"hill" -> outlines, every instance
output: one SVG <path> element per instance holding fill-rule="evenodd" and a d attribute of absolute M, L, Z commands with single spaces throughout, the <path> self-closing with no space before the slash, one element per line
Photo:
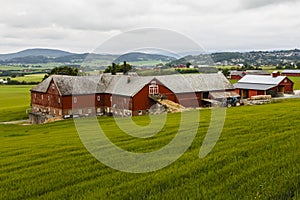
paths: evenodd
<path fill-rule="evenodd" d="M 189 62 L 195 65 L 229 65 L 246 64 L 246 63 L 257 66 L 267 65 L 272 66 L 281 65 L 300 62 L 300 50 L 296 49 L 292 50 L 268 51 L 262 51 L 240 52 L 222 52 L 207 54 L 202 54 L 194 56 L 190 55 L 174 61 L 169 63 L 172 65 L 185 64 Z"/>
<path fill-rule="evenodd" d="M 34 49 L 27 49 L 16 53 L 4 54 L 0 54 L 0 60 L 5 61 L 5 60 L 9 60 L 17 58 L 30 57 L 39 57 L 54 58 L 65 56 L 74 55 L 73 53 L 68 52 L 60 50 L 48 49 L 43 49 L 38 48 Z"/>
<path fill-rule="evenodd" d="M 176 59 L 173 57 L 155 54 L 137 53 L 130 53 L 122 55 L 99 54 L 91 53 L 87 53 L 77 54 L 59 50 L 47 49 L 30 49 L 22 51 L 16 53 L 6 54 L 0 54 L 0 64 L 34 64 L 57 63 L 80 64 L 83 62 L 90 63 L 98 63 L 98 65 L 107 65 L 113 62 L 119 63 L 124 61 L 131 62 L 143 62 L 152 61 L 157 64 L 161 62 L 169 62 Z"/>
<path fill-rule="evenodd" d="M 150 54 L 135 52 L 131 53 L 130 53 L 122 55 L 117 58 L 116 58 L 115 62 L 118 63 L 125 61 L 130 62 L 148 61 L 152 61 L 154 60 L 160 62 L 169 62 L 175 60 L 175 58 L 170 56 L 161 55 L 155 54 Z"/>

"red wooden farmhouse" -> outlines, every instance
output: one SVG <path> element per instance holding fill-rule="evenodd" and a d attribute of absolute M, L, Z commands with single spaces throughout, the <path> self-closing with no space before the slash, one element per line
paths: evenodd
<path fill-rule="evenodd" d="M 164 98 L 181 105 L 185 107 L 198 107 L 202 106 L 207 102 L 206 99 L 213 98 L 223 92 L 227 97 L 238 96 L 234 91 L 234 87 L 230 83 L 222 74 L 199 74 L 179 75 L 153 76 L 131 76 L 103 74 L 98 76 L 71 76 L 55 75 L 51 76 L 35 87 L 31 91 L 31 101 L 32 111 L 30 115 L 31 120 L 34 124 L 42 121 L 40 116 L 51 116 L 61 118 L 92 115 L 115 115 L 128 116 L 143 115 L 147 113 L 152 106 L 157 104 L 154 97 Z"/>

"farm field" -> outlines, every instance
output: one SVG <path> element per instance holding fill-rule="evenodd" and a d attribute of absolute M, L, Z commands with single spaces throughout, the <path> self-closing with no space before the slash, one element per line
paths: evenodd
<path fill-rule="evenodd" d="M 23 81 L 28 82 L 41 82 L 45 75 L 46 74 L 31 74 L 33 75 L 29 75 L 19 76 L 15 78 L 11 78 L 11 80 L 15 80 L 21 82 Z"/>
<path fill-rule="evenodd" d="M 34 86 L 30 85 L 19 85 L 15 86 L 7 85 L 0 85 L 0 122 L 18 120 L 20 120 L 28 118 L 28 114 L 26 114 L 26 109 L 31 107 L 30 106 L 30 89 Z"/>
<path fill-rule="evenodd" d="M 300 90 L 300 77 L 289 77 L 294 83 L 294 89 L 296 90 Z"/>
<path fill-rule="evenodd" d="M 300 116 L 300 99 L 292 99 L 267 105 L 238 107 L 227 109 L 227 115 L 222 134 L 218 142 L 210 154 L 202 159 L 197 156 L 210 121 L 210 110 L 201 111 L 199 129 L 192 145 L 184 155 L 170 166 L 154 172 L 142 174 L 135 174 L 120 172 L 105 166 L 98 161 L 88 152 L 81 142 L 72 119 L 43 125 L 24 126 L 18 125 L 0 125 L 0 199 L 142 199 L 295 199 L 300 199 L 300 137 L 299 132 Z M 106 117 L 99 118 L 100 123 L 107 136 L 116 144 L 124 149 L 130 150 L 134 152 L 147 152 L 163 147 L 171 140 L 178 129 L 179 113 L 168 115 L 167 122 L 162 131 L 152 138 L 144 139 L 134 139 L 123 133 L 117 128 L 113 119 Z M 133 118 L 137 124 L 145 125 L 150 122 L 147 116 Z"/>

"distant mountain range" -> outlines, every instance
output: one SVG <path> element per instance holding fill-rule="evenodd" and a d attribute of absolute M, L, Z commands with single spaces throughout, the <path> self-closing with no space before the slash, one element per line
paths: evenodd
<path fill-rule="evenodd" d="M 97 66 L 106 66 L 112 62 L 120 63 L 124 61 L 131 62 L 139 62 L 156 61 L 153 63 L 167 63 L 172 66 L 174 65 L 190 63 L 194 65 L 234 65 L 247 63 L 253 65 L 276 65 L 284 63 L 296 63 L 300 62 L 300 49 L 275 51 L 262 51 L 240 52 L 225 52 L 205 54 L 187 56 L 177 59 L 174 57 L 167 55 L 154 54 L 134 52 L 122 55 L 99 54 L 87 53 L 80 54 L 67 52 L 66 51 L 50 49 L 28 49 L 16 53 L 4 54 L 0 54 L 0 64 L 40 64 L 47 63 L 80 64 L 83 62 L 96 63 Z"/>
<path fill-rule="evenodd" d="M 16 53 L 4 54 L 0 54 L 0 64 L 30 64 L 55 63 L 68 63 L 79 64 L 83 62 L 103 61 L 103 63 L 108 63 L 115 62 L 117 63 L 125 61 L 129 62 L 150 61 L 165 62 L 169 62 L 175 60 L 174 57 L 155 54 L 140 53 L 136 52 L 126 54 L 122 55 L 96 54 L 90 53 L 77 54 L 59 50 L 49 49 L 28 49 Z"/>
<path fill-rule="evenodd" d="M 54 58 L 73 55 L 75 54 L 68 52 L 60 50 L 48 49 L 42 49 L 36 48 L 38 49 L 29 49 L 25 50 L 15 53 L 4 54 L 0 54 L 0 60 L 4 61 L 5 60 L 11 60 L 11 59 L 27 57 L 41 56 L 49 58 Z"/>

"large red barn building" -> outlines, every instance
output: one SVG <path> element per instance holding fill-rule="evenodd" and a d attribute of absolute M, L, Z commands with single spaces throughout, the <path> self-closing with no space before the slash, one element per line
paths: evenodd
<path fill-rule="evenodd" d="M 218 93 L 226 91 L 226 96 L 239 96 L 234 92 L 234 88 L 230 82 L 221 74 L 199 74 L 179 75 L 153 76 L 131 76 L 102 74 L 98 76 L 74 76 L 52 75 L 31 90 L 31 101 L 32 111 L 30 115 L 32 123 L 39 123 L 43 122 L 42 116 L 49 116 L 61 118 L 92 115 L 103 115 L 107 114 L 114 115 L 129 116 L 142 115 L 147 113 L 151 107 L 157 103 L 149 96 L 154 95 L 158 95 L 186 107 L 198 107 L 204 104 L 203 100 L 217 95 Z"/>

